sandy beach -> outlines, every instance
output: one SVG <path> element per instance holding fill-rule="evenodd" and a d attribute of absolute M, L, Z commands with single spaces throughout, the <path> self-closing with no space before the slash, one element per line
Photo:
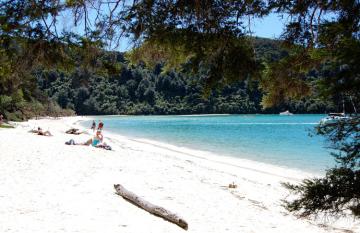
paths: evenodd
<path fill-rule="evenodd" d="M 175 212 L 189 223 L 188 232 L 205 233 L 238 232 L 236 233 L 259 232 L 360 232 L 360 223 L 351 218 L 336 219 L 321 217 L 317 219 L 299 219 L 286 211 L 281 205 L 281 199 L 288 195 L 288 191 L 281 186 L 281 182 L 297 182 L 306 177 L 310 177 L 314 174 L 244 160 L 208 155 L 204 152 L 191 150 L 142 139 L 131 139 L 124 136 L 111 134 L 104 129 L 105 141 L 112 146 L 112 151 L 86 146 L 74 146 L 64 145 L 65 141 L 73 139 L 77 142 L 84 142 L 92 136 L 88 133 L 79 135 L 69 135 L 64 132 L 71 127 L 83 128 L 77 123 L 90 118 L 80 117 L 66 117 L 68 118 L 32 120 L 16 124 L 15 129 L 0 129 L 0 232 L 92 232 L 105 233 L 109 232 L 154 233 L 186 232 L 184 230 L 135 206 L 116 194 L 113 185 L 120 184 L 150 202 Z M 27 132 L 39 126 L 52 132 L 52 137 L 40 136 Z M 238 186 L 234 189 L 227 187 L 233 182 Z"/>

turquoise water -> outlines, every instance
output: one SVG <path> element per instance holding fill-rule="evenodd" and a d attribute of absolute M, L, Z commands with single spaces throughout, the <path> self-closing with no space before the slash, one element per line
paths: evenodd
<path fill-rule="evenodd" d="M 103 120 L 105 125 L 104 129 L 116 133 L 132 137 L 139 137 L 204 151 L 212 152 L 220 156 L 229 156 L 248 159 L 287 167 L 300 169 L 305 171 L 322 172 L 327 168 L 334 164 L 333 159 L 324 147 L 326 144 L 324 139 L 319 136 L 310 137 L 309 134 L 312 134 L 316 125 L 324 115 L 298 115 L 290 116 L 268 115 L 204 115 L 202 116 L 104 116 L 95 118 Z M 90 122 L 86 122 L 86 126 L 90 125 Z"/>

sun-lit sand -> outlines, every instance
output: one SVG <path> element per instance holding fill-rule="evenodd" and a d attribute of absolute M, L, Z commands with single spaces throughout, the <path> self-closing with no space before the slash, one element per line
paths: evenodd
<path fill-rule="evenodd" d="M 73 139 L 77 142 L 83 142 L 90 138 L 91 134 L 71 135 L 63 133 L 71 127 L 82 128 L 76 123 L 89 118 L 81 117 L 67 117 L 69 118 L 33 120 L 17 124 L 16 129 L 0 129 L 0 232 L 92 232 L 105 233 L 110 232 L 153 233 L 186 232 L 177 226 L 148 213 L 128 202 L 116 194 L 113 185 L 118 183 L 150 202 L 168 209 L 178 214 L 188 222 L 189 226 L 188 232 L 211 233 L 234 232 L 238 233 L 255 232 L 346 232 L 360 232 L 360 224 L 351 218 L 343 218 L 335 221 L 330 218 L 306 219 L 299 219 L 285 211 L 280 202 L 289 193 L 279 184 L 284 181 L 296 182 L 311 175 L 302 172 L 249 161 L 210 155 L 203 152 L 181 148 L 143 139 L 132 139 L 122 136 L 111 134 L 104 129 L 105 141 L 112 146 L 113 150 L 109 151 L 88 146 L 67 146 L 63 142 Z M 27 132 L 40 125 L 44 130 L 50 130 L 54 136 L 50 137 L 40 136 Z M 238 186 L 234 190 L 227 186 L 233 182 Z"/>

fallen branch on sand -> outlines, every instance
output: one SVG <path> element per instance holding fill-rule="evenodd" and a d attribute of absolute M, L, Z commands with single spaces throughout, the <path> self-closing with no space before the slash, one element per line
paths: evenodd
<path fill-rule="evenodd" d="M 130 202 L 152 214 L 162 218 L 172 223 L 173 223 L 186 230 L 188 229 L 188 225 L 187 222 L 175 214 L 159 206 L 154 205 L 150 203 L 133 193 L 125 189 L 122 185 L 118 184 L 115 184 L 114 187 L 116 191 L 116 193 L 124 198 Z"/>

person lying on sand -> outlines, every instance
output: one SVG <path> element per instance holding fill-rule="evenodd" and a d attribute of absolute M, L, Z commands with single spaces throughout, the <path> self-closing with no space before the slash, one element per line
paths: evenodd
<path fill-rule="evenodd" d="M 97 131 L 94 137 L 90 139 L 83 143 L 77 143 L 72 139 L 69 141 L 64 143 L 67 145 L 83 145 L 87 146 L 92 145 L 93 147 L 102 148 L 107 150 L 111 150 L 111 147 L 104 142 L 103 141 L 103 136 L 101 132 L 102 131 Z"/>
<path fill-rule="evenodd" d="M 53 135 L 49 132 L 51 131 L 43 131 L 39 126 L 38 128 L 38 133 L 36 134 L 43 136 L 51 136 Z"/>
<path fill-rule="evenodd" d="M 68 130 L 64 133 L 71 134 L 73 134 L 78 135 L 82 133 L 83 132 L 78 132 L 79 130 L 80 129 L 72 128 Z"/>
<path fill-rule="evenodd" d="M 29 132 L 39 134 L 37 135 L 46 136 L 54 136 L 49 132 L 51 131 L 43 131 L 39 126 L 37 130 L 33 130 L 35 129 L 29 131 Z"/>

